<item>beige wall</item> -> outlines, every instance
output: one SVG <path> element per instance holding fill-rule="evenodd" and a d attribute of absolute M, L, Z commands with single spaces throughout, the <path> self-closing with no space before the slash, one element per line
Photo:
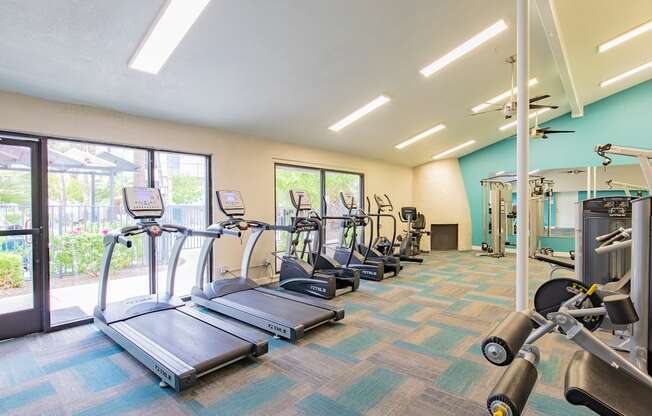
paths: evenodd
<path fill-rule="evenodd" d="M 365 190 L 368 195 L 375 193 L 388 193 L 397 206 L 412 204 L 412 169 L 382 162 L 304 147 L 273 142 L 211 129 L 132 116 L 121 113 L 84 106 L 59 103 L 0 91 L 0 130 L 20 132 L 115 143 L 147 146 L 162 149 L 212 154 L 212 167 L 213 189 L 240 189 L 245 199 L 249 217 L 269 222 L 274 222 L 274 165 L 276 161 L 359 172 L 365 174 Z M 216 243 L 216 266 L 225 265 L 232 269 L 239 269 L 243 245 L 235 239 L 224 239 Z M 252 265 L 262 265 L 274 247 L 272 234 L 268 233 L 259 244 Z M 222 218 L 221 214 L 215 213 L 215 220 Z"/>
<path fill-rule="evenodd" d="M 470 211 L 458 159 L 454 158 L 429 163 L 413 168 L 413 198 L 415 206 L 425 215 L 427 224 L 458 224 L 458 250 L 471 250 L 471 230 Z M 429 242 L 424 242 L 424 248 Z"/>

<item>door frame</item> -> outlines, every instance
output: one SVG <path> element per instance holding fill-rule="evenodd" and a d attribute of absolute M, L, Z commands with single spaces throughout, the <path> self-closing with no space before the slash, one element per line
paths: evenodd
<path fill-rule="evenodd" d="M 48 305 L 49 301 L 48 266 L 49 260 L 47 246 L 47 228 L 43 225 L 48 223 L 47 206 L 47 169 L 42 168 L 47 165 L 47 154 L 43 153 L 44 141 L 31 136 L 8 134 L 0 134 L 0 144 L 5 144 L 10 146 L 25 147 L 30 148 L 31 194 L 31 220 L 32 224 L 30 229 L 17 230 L 10 235 L 32 235 L 32 285 L 33 307 L 29 309 L 12 312 L 0 315 L 0 339 L 12 338 L 35 332 L 40 332 L 49 327 Z M 5 232 L 0 234 L 8 235 L 10 233 Z"/>

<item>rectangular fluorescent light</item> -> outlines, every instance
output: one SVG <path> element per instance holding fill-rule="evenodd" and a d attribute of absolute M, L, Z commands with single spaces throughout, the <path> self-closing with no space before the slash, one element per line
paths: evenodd
<path fill-rule="evenodd" d="M 535 169 L 527 173 L 530 175 L 533 175 L 541 171 L 539 170 L 541 169 Z"/>
<path fill-rule="evenodd" d="M 462 56 L 466 54 L 508 28 L 505 22 L 502 19 L 491 26 L 443 56 L 420 71 L 424 76 L 428 77 Z"/>
<path fill-rule="evenodd" d="M 478 105 L 472 108 L 472 112 L 476 113 L 485 109 L 491 105 L 496 104 L 508 98 L 513 94 L 517 94 L 517 89 L 515 86 L 512 91 L 509 90 L 497 96 L 492 98 L 486 102 Z M 538 84 L 538 81 L 535 77 L 528 82 L 528 86 L 531 87 Z"/>
<path fill-rule="evenodd" d="M 506 173 L 504 170 L 502 170 L 497 172 L 496 171 L 495 175 L 498 176 L 502 175 Z"/>
<path fill-rule="evenodd" d="M 351 124 L 361 118 L 383 105 L 390 101 L 388 97 L 381 95 L 361 108 L 329 127 L 329 129 L 336 132 Z"/>
<path fill-rule="evenodd" d="M 415 136 L 396 145 L 395 146 L 396 149 L 402 149 L 423 139 L 433 134 L 446 128 L 445 124 L 439 124 L 434 127 L 423 132 Z"/>
<path fill-rule="evenodd" d="M 130 68 L 153 74 L 157 74 L 182 40 L 208 4 L 210 0 L 168 0 L 162 9 L 157 18 L 129 63 Z"/>
<path fill-rule="evenodd" d="M 643 24 L 630 31 L 623 34 L 598 46 L 599 53 L 602 53 L 629 40 L 645 33 L 652 30 L 652 21 Z"/>
<path fill-rule="evenodd" d="M 529 119 L 531 119 L 548 111 L 550 111 L 550 108 L 544 108 L 535 112 L 531 112 L 529 115 Z M 512 122 L 511 122 L 500 127 L 499 129 L 502 131 L 510 128 L 516 126 L 517 122 L 517 120 Z"/>
<path fill-rule="evenodd" d="M 652 68 L 652 61 L 651 61 L 630 70 L 607 80 L 600 82 L 600 87 L 605 87 L 610 85 L 616 82 L 633 75 L 647 69 Z"/>
<path fill-rule="evenodd" d="M 433 156 L 433 159 L 439 159 L 444 157 L 455 152 L 468 146 L 472 145 L 477 142 L 475 140 L 471 140 L 459 145 Z"/>

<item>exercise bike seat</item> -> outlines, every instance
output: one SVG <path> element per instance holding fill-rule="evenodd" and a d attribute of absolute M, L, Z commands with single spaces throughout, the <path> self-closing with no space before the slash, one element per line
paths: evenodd
<path fill-rule="evenodd" d="M 607 416 L 643 416 L 651 414 L 652 404 L 652 390 L 621 370 L 615 369 L 594 355 L 586 351 L 580 350 L 575 353 L 567 369 L 565 379 L 565 397 L 570 404 L 585 406 L 600 415 Z"/>
<path fill-rule="evenodd" d="M 564 258 L 547 255 L 537 253 L 535 255 L 535 259 L 569 269 L 575 269 L 575 263 L 573 260 Z"/>

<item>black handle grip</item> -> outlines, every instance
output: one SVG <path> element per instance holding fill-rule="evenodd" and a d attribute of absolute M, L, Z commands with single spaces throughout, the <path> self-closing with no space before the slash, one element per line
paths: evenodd
<path fill-rule="evenodd" d="M 487 408 L 492 415 L 500 414 L 505 415 L 520 416 L 524 409 L 537 380 L 538 374 L 536 367 L 526 359 L 518 357 L 507 369 L 499 380 L 487 399 Z M 504 410 L 509 409 L 511 413 Z"/>
<path fill-rule="evenodd" d="M 512 362 L 534 328 L 533 323 L 527 315 L 521 312 L 511 312 L 501 323 L 496 326 L 486 338 L 482 341 L 482 352 L 486 359 L 492 363 L 499 366 L 504 366 L 508 365 Z"/>
<path fill-rule="evenodd" d="M 119 243 L 124 245 L 128 248 L 131 248 L 132 246 L 132 241 L 122 236 L 118 236 L 117 240 L 118 242 Z"/>

